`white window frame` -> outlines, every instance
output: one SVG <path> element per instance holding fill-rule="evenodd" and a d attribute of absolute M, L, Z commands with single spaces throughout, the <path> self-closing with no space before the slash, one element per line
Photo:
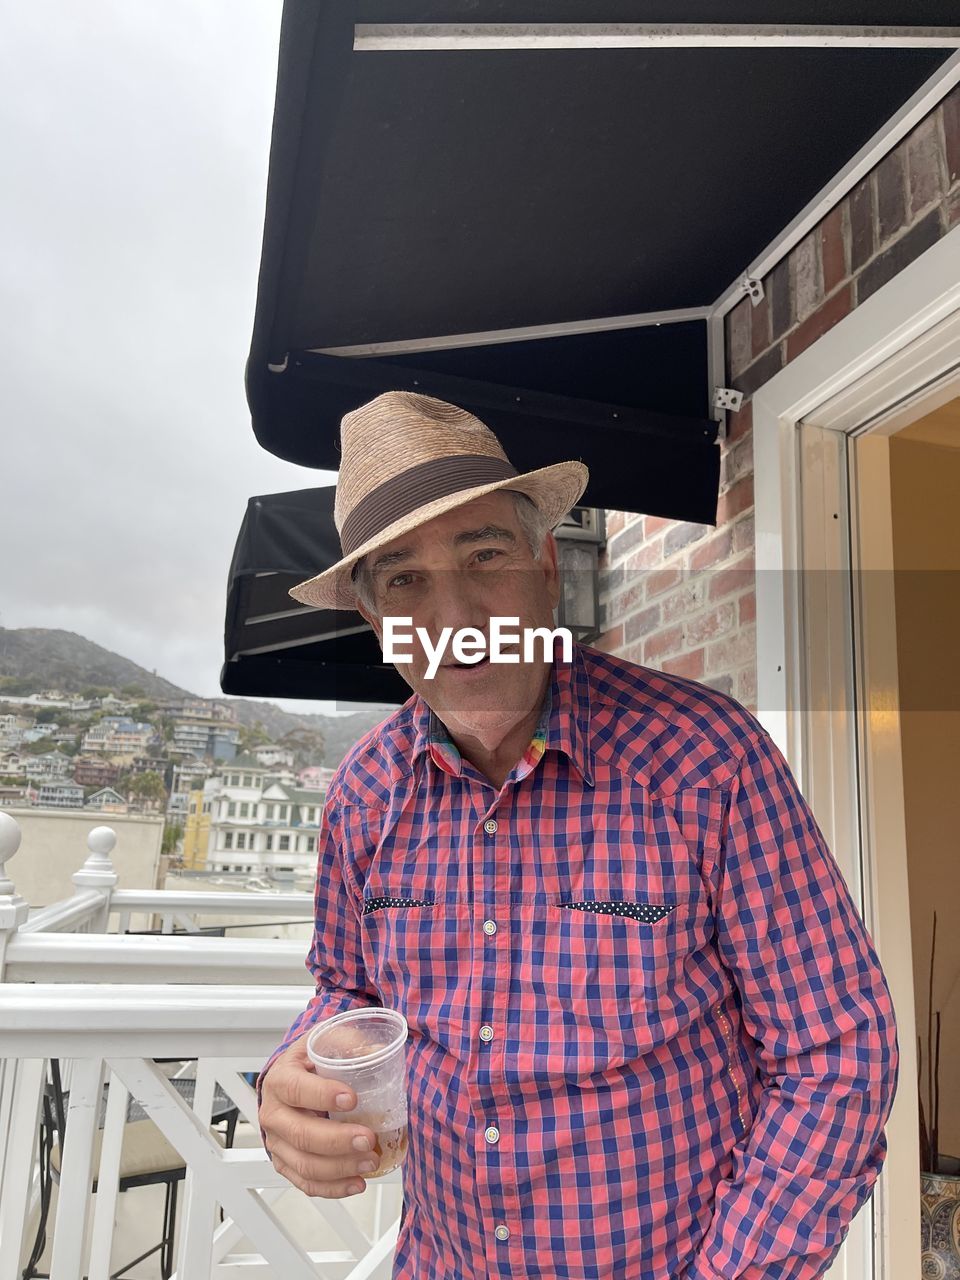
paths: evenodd
<path fill-rule="evenodd" d="M 909 922 L 903 911 L 908 889 L 899 733 L 880 735 L 863 711 L 866 685 L 897 689 L 896 652 L 880 622 L 876 603 L 841 587 L 851 563 L 864 563 L 865 540 L 874 550 L 890 539 L 889 516 L 860 510 L 856 466 L 848 466 L 851 438 L 869 433 L 890 434 L 960 393 L 960 225 L 872 295 L 754 394 L 753 411 L 757 601 L 757 714 L 785 754 L 823 830 L 876 945 L 894 1000 L 900 1055 L 900 1081 L 887 1129 L 888 1155 L 873 1195 L 854 1221 L 828 1277 L 870 1276 L 885 1280 L 916 1273 L 920 1252 L 920 1205 L 914 984 Z M 853 669 L 853 628 L 864 640 L 863 671 Z M 858 714 L 837 714 L 836 708 L 856 708 Z M 802 609 L 801 581 L 808 594 Z"/>

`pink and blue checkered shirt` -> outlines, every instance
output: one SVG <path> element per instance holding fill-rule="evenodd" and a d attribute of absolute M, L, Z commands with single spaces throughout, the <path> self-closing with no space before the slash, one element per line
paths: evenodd
<path fill-rule="evenodd" d="M 576 645 L 571 664 L 556 659 L 538 734 L 499 790 L 461 756 L 423 700 L 416 695 L 358 743 L 341 765 L 328 794 L 319 846 L 315 936 L 307 960 L 317 991 L 276 1052 L 332 1013 L 373 1003 L 400 1009 L 408 1019 L 409 1150 L 403 1167 L 404 1211 L 394 1259 L 394 1280 L 814 1280 L 826 1271 L 877 1179 L 888 1149 L 884 1131 L 898 1081 L 899 1055 L 892 999 L 870 936 L 786 761 L 759 721 L 733 699 L 699 683 Z"/>

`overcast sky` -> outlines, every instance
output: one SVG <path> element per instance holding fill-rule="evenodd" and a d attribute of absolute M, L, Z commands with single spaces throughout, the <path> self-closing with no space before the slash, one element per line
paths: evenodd
<path fill-rule="evenodd" d="M 4 4 L 0 52 L 0 132 L 4 162 L 0 211 L 2 490 L 0 502 L 0 625 L 72 630 L 203 696 L 219 696 L 226 581 L 231 555 L 249 496 L 335 482 L 335 473 L 298 468 L 264 451 L 253 436 L 242 382 L 255 305 L 279 34 L 281 0 L 27 0 Z M 325 704 L 281 702 L 290 709 L 325 710 Z"/>

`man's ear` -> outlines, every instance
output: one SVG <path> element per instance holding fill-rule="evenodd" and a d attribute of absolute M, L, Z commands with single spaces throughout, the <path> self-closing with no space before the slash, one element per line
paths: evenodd
<path fill-rule="evenodd" d="M 551 608 L 555 610 L 559 604 L 561 593 L 561 589 L 557 542 L 553 533 L 547 532 L 541 554 L 541 566 L 544 573 L 548 594 L 551 604 Z"/>
<path fill-rule="evenodd" d="M 356 610 L 373 628 L 382 647 L 383 634 L 382 621 L 377 615 L 373 614 L 362 604 L 358 598 L 356 602 Z"/>

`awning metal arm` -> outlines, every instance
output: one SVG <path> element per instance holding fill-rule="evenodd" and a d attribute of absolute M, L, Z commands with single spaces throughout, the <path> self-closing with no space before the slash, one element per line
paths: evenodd
<path fill-rule="evenodd" d="M 639 327 L 658 327 L 663 324 L 682 323 L 705 320 L 711 312 L 709 307 L 687 308 L 545 324 L 470 333 L 449 334 L 418 338 L 310 349 L 317 354 L 341 356 L 375 356 L 449 349 L 559 337 Z"/>
<path fill-rule="evenodd" d="M 277 642 L 263 646 L 255 647 L 245 647 L 231 654 L 230 661 L 243 657 L 256 656 L 328 641 L 341 639 L 347 636 L 373 630 L 368 624 L 310 635 L 282 642 Z"/>
<path fill-rule="evenodd" d="M 939 48 L 960 47 L 960 27 L 926 27 L 747 24 L 636 24 L 594 23 L 576 24 L 417 23 L 411 24 L 354 24 L 354 51 L 464 51 L 538 49 L 597 49 L 667 47 L 708 48 L 812 47 L 817 48 Z"/>

